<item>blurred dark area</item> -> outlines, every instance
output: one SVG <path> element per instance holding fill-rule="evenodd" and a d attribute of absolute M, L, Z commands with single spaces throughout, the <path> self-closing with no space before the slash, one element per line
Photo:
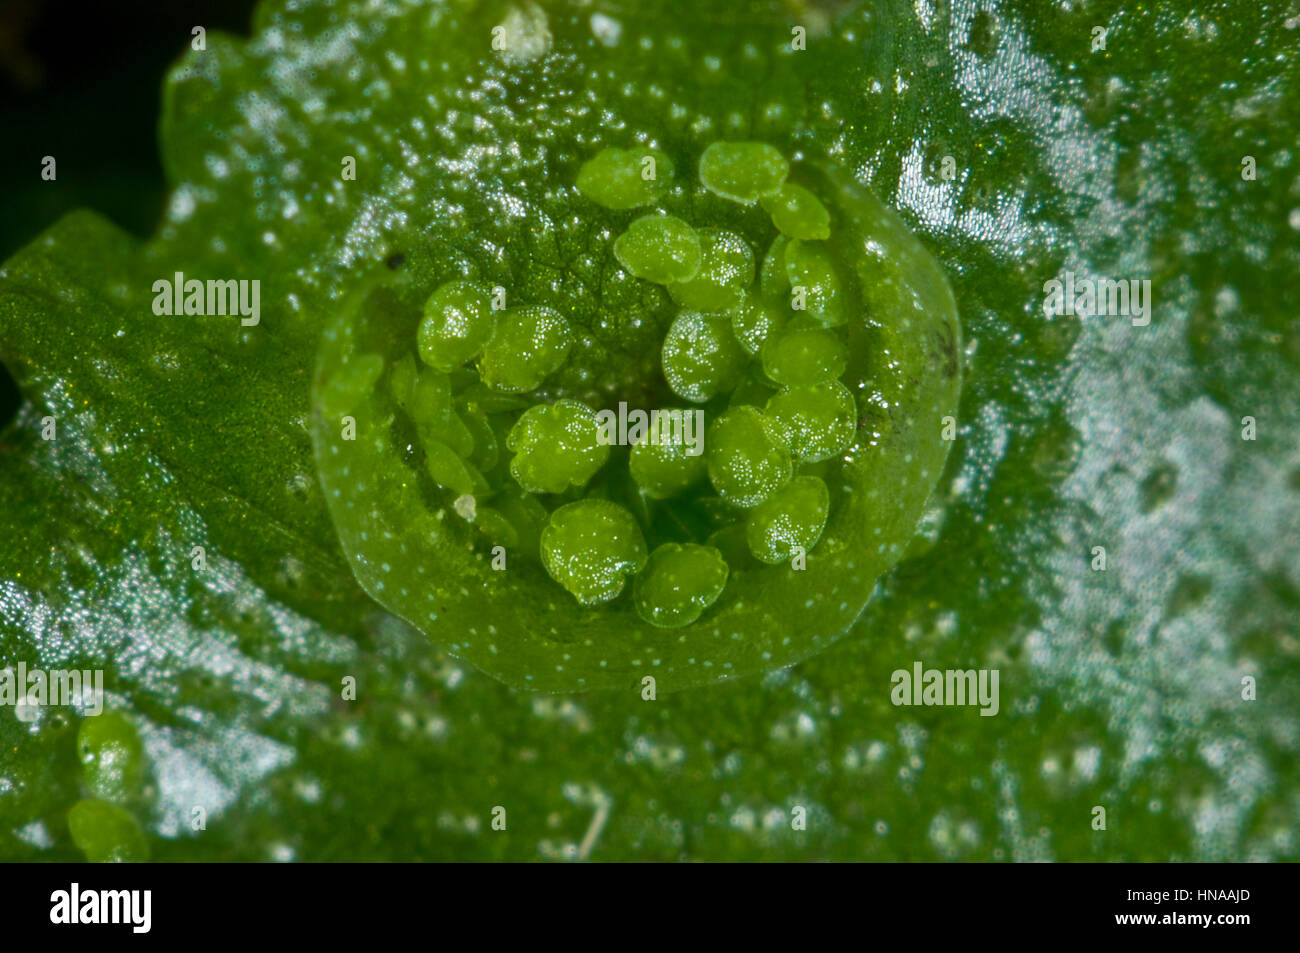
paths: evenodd
<path fill-rule="evenodd" d="M 187 49 L 194 26 L 247 35 L 255 0 L 126 0 L 117 4 L 71 0 L 0 0 L 0 180 L 3 184 L 3 213 L 0 217 L 0 261 L 7 258 L 67 212 L 80 207 L 93 208 L 129 232 L 142 237 L 151 233 L 162 209 L 166 191 L 157 143 L 162 80 L 169 66 Z M 20 397 L 11 376 L 0 366 L 0 430 L 9 423 L 19 408 Z M 40 176 L 45 155 L 56 159 L 56 179 L 48 182 Z"/>

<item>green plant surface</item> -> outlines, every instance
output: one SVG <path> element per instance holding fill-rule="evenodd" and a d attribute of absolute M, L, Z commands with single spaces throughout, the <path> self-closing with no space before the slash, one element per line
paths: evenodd
<path fill-rule="evenodd" d="M 1294 150 L 1296 32 L 1284 7 L 1227 2 L 1190 14 L 1174 4 L 746 4 L 653 0 L 644 4 L 264 2 L 247 41 L 212 33 L 166 79 L 160 140 L 172 196 L 155 236 L 140 244 L 91 211 L 66 216 L 0 268 L 0 360 L 15 373 L 27 403 L 0 439 L 0 665 L 103 669 L 108 707 L 128 717 L 116 743 L 132 757 L 132 793 L 120 806 L 99 799 L 79 744 L 83 713 L 50 706 L 31 725 L 0 708 L 0 859 L 502 859 L 1245 860 L 1295 857 L 1300 506 L 1297 179 Z M 955 440 L 906 560 L 881 575 L 852 631 L 787 668 L 646 698 L 636 678 L 612 691 L 557 695 L 515 691 L 391 614 L 359 585 L 326 502 L 312 446 L 313 386 L 324 335 L 366 303 L 416 311 L 441 282 L 471 274 L 528 304 L 558 297 L 581 329 L 612 313 L 623 323 L 580 340 L 560 383 L 602 394 L 660 373 L 652 317 L 673 306 L 668 292 L 620 271 L 612 247 L 623 226 L 646 212 L 574 206 L 579 170 L 603 145 L 660 149 L 676 182 L 694 179 L 700 152 L 719 140 L 763 141 L 812 168 L 873 193 L 938 262 L 954 292 L 963 334 L 934 344 L 963 377 Z M 1066 271 L 1152 279 L 1153 320 L 1043 315 L 1044 283 Z M 891 704 L 891 673 L 920 661 L 929 669 L 998 669 L 1000 712 Z M 153 313 L 153 283 L 175 275 L 261 280 L 261 320 Z M 767 212 L 705 190 L 680 196 L 692 224 L 731 229 Z M 888 400 L 863 410 L 859 428 L 888 440 L 894 421 Z M 806 27 L 807 50 L 790 51 L 792 26 Z M 1257 679 L 1257 700 L 1242 700 L 1242 677 Z"/>

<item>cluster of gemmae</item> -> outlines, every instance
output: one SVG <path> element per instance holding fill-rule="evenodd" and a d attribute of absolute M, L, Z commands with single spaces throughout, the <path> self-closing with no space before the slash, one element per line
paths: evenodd
<path fill-rule="evenodd" d="M 705 149 L 697 168 L 701 184 L 716 195 L 746 205 L 761 204 L 777 233 L 761 262 L 743 236 L 724 229 L 696 227 L 657 210 L 633 220 L 613 244 L 613 255 L 632 276 L 661 285 L 680 308 L 662 340 L 663 383 L 681 402 L 718 407 L 707 428 L 704 454 L 692 453 L 682 440 L 644 440 L 631 447 L 626 466 L 640 493 L 657 502 L 711 493 L 743 526 L 747 550 L 761 563 L 778 564 L 816 547 L 830 514 L 830 492 L 816 465 L 842 454 L 853 441 L 857 416 L 854 395 L 841 379 L 848 365 L 846 301 L 829 246 L 831 216 L 813 191 L 789 181 L 790 163 L 777 149 L 760 142 L 718 142 Z M 611 451 L 595 410 L 575 398 L 540 399 L 535 392 L 565 364 L 577 333 L 562 314 L 543 306 L 494 309 L 489 289 L 458 279 L 439 286 L 428 298 L 418 330 L 416 353 L 392 366 L 386 385 L 419 434 L 428 472 L 436 483 L 457 497 L 457 509 L 496 543 L 534 547 L 550 577 L 586 606 L 617 599 L 631 577 L 636 611 L 648 623 L 669 628 L 695 622 L 724 592 L 730 569 L 720 547 L 693 541 L 666 542 L 649 552 L 637 515 L 616 501 L 597 495 L 574 499 L 610 461 Z M 653 150 L 605 148 L 582 165 L 575 187 L 587 199 L 609 209 L 626 210 L 653 205 L 673 173 L 670 158 Z M 493 485 L 497 475 L 516 484 L 504 492 Z"/>

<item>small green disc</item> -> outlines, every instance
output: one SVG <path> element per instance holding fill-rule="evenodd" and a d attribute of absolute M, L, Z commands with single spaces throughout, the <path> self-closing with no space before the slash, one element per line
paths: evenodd
<path fill-rule="evenodd" d="M 783 390 L 766 401 L 766 412 L 779 428 L 785 443 L 798 461 L 815 462 L 831 458 L 849 446 L 856 430 L 856 405 L 852 394 L 843 383 L 833 379 Z"/>
<path fill-rule="evenodd" d="M 750 512 L 746 525 L 746 539 L 753 555 L 763 563 L 774 564 L 792 559 L 796 546 L 807 552 L 817 544 L 825 527 L 829 511 L 829 489 L 819 477 L 804 475 L 795 478 Z"/>
<path fill-rule="evenodd" d="M 543 565 L 550 576 L 584 605 L 595 605 L 613 600 L 622 592 L 627 578 L 640 570 L 647 560 L 646 546 L 643 534 L 632 514 L 622 506 L 604 499 L 585 499 L 561 507 L 554 512 L 541 535 L 540 548 Z"/>
<path fill-rule="evenodd" d="M 675 319 L 665 337 L 662 349 L 662 365 L 665 378 L 675 394 L 694 403 L 703 403 L 735 386 L 744 370 L 748 359 L 734 336 L 728 317 L 684 310 Z"/>
<path fill-rule="evenodd" d="M 485 349 L 479 363 L 479 371 L 483 381 L 494 389 L 508 393 L 534 390 L 550 375 L 564 364 L 573 341 L 573 334 L 568 321 L 555 310 L 542 306 L 506 310 L 499 317 L 496 333 Z"/>
<path fill-rule="evenodd" d="M 493 334 L 495 325 L 489 296 L 470 282 L 458 280 L 444 283 L 430 295 L 424 306 L 424 315 L 417 333 L 418 354 L 424 363 L 441 371 L 450 371 L 479 355 Z"/>
<path fill-rule="evenodd" d="M 762 412 L 751 406 L 740 406 L 729 409 L 716 419 L 710 428 L 706 447 L 707 469 L 712 484 L 724 501 L 740 507 L 751 507 L 759 504 L 788 481 L 792 472 L 792 460 L 776 429 Z"/>
<path fill-rule="evenodd" d="M 730 570 L 720 551 L 712 546 L 666 543 L 655 549 L 646 566 L 637 576 L 634 583 L 634 598 L 637 611 L 642 619 L 652 625 L 668 628 L 687 625 L 695 621 L 714 603 L 724 590 Z"/>
<path fill-rule="evenodd" d="M 779 231 L 790 238 L 804 240 L 824 240 L 830 237 L 830 222 L 828 210 L 813 193 L 804 187 L 791 183 L 786 183 L 779 190 L 761 198 L 762 207 L 768 212 Z"/>
<path fill-rule="evenodd" d="M 651 498 L 664 499 L 678 495 L 701 481 L 706 475 L 705 459 L 702 452 L 705 434 L 696 430 L 697 414 L 701 419 L 704 411 L 673 409 L 669 413 L 680 415 L 681 426 L 665 437 L 663 431 L 667 428 L 661 424 L 660 432 L 652 440 L 649 436 L 633 445 L 630 452 L 629 467 L 633 479 Z"/>
<path fill-rule="evenodd" d="M 825 327 L 835 327 L 846 323 L 845 307 L 839 278 L 835 270 L 825 243 L 791 240 L 785 251 L 786 275 L 791 288 L 792 304 L 802 288 L 803 309 L 799 309 Z"/>
<path fill-rule="evenodd" d="M 614 242 L 614 255 L 626 270 L 636 277 L 661 284 L 691 281 L 699 271 L 702 261 L 702 247 L 699 234 L 685 221 L 669 215 L 650 214 L 637 219 Z"/>
<path fill-rule="evenodd" d="M 664 192 L 667 181 L 673 176 L 673 165 L 667 156 L 655 150 L 637 148 L 623 149 L 609 147 L 602 150 L 583 164 L 577 176 L 576 187 L 580 193 L 603 207 L 614 210 L 626 210 L 651 204 Z"/>
<path fill-rule="evenodd" d="M 768 337 L 762 346 L 760 354 L 764 372 L 776 383 L 786 387 L 805 386 L 836 378 L 843 374 L 847 364 L 847 349 L 834 333 L 809 325 L 803 321 L 792 321 L 779 332 Z"/>
<path fill-rule="evenodd" d="M 708 312 L 721 312 L 739 304 L 755 274 L 754 252 L 740 235 L 723 229 L 706 228 L 699 231 L 702 253 L 701 266 L 695 277 L 688 281 L 668 285 L 668 290 L 674 301 L 685 307 Z"/>
<path fill-rule="evenodd" d="M 610 453 L 609 445 L 602 441 L 602 431 L 594 412 L 582 402 L 570 399 L 559 399 L 552 405 L 536 404 L 524 412 L 509 433 L 507 445 L 515 454 L 510 466 L 511 473 L 522 488 L 530 492 L 560 493 L 572 486 L 583 487 L 606 462 Z"/>
<path fill-rule="evenodd" d="M 709 190 L 725 198 L 745 204 L 752 204 L 761 198 L 778 190 L 786 180 L 789 172 L 789 163 L 779 150 L 769 144 L 756 142 L 715 142 L 706 148 L 699 162 L 699 176 L 702 183 Z"/>

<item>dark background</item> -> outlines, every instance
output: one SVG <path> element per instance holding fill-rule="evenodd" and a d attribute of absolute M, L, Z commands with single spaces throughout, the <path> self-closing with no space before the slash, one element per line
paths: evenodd
<path fill-rule="evenodd" d="M 255 0 L 128 0 L 118 3 L 70 0 L 0 0 L 0 142 L 0 180 L 4 185 L 0 233 L 1 262 L 67 212 L 82 206 L 94 209 L 140 238 L 152 232 L 163 207 L 166 190 L 156 144 L 162 81 L 167 69 L 188 47 L 193 26 L 247 35 Z M 0 366 L 0 430 L 18 411 L 20 397 L 10 374 Z M 55 182 L 41 179 L 42 156 L 53 155 L 58 165 Z"/>

